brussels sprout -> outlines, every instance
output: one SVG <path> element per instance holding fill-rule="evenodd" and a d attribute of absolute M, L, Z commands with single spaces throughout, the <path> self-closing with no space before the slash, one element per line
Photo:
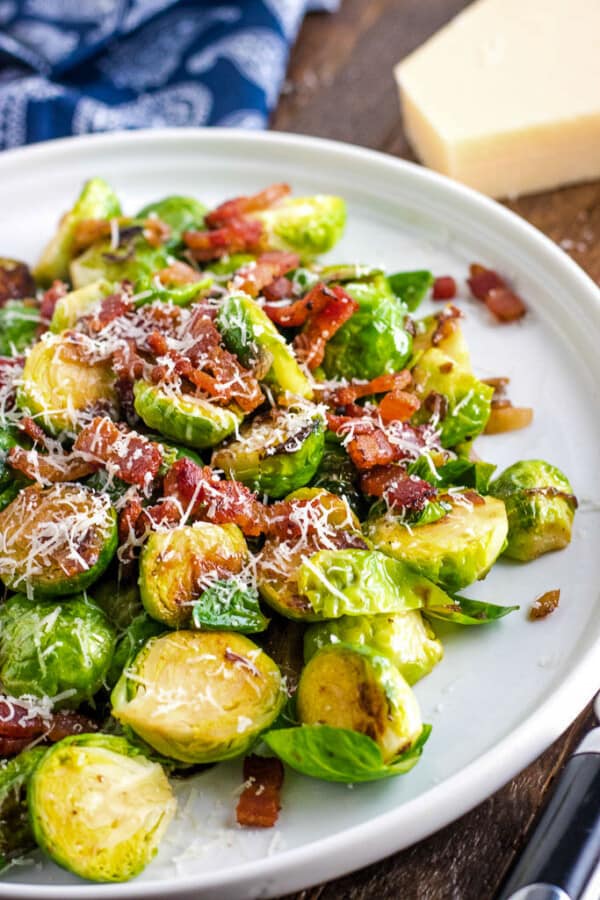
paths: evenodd
<path fill-rule="evenodd" d="M 242 364 L 246 366 L 253 366 L 265 373 L 260 379 L 276 391 L 311 399 L 312 389 L 309 381 L 300 368 L 292 351 L 269 318 L 252 298 L 242 293 L 233 293 L 224 300 L 217 317 L 217 326 L 229 351 L 236 354 Z"/>
<path fill-rule="evenodd" d="M 139 380 L 134 386 L 134 403 L 136 412 L 148 427 L 157 431 L 166 437 L 198 449 L 211 447 L 219 443 L 236 430 L 243 417 L 237 407 L 221 407 L 201 398 L 168 390 L 163 387 Z"/>
<path fill-rule="evenodd" d="M 155 855 L 161 839 L 175 813 L 176 802 L 168 781 L 160 765 L 151 761 L 122 737 L 104 734 L 87 734 L 64 739 L 49 750 L 34 771 L 29 788 L 29 806 L 34 835 L 38 843 L 54 862 L 80 876 L 97 882 L 119 882 L 128 880 L 140 873 Z"/>
<path fill-rule="evenodd" d="M 307 663 L 320 648 L 332 644 L 343 643 L 355 646 L 368 646 L 378 653 L 390 658 L 410 686 L 429 673 L 443 657 L 442 643 L 436 637 L 434 632 L 417 609 L 405 613 L 368 616 L 345 616 L 334 621 L 315 624 L 307 629 L 304 639 L 304 655 Z"/>
<path fill-rule="evenodd" d="M 26 482 L 16 479 L 6 486 L 0 489 L 0 511 L 4 510 L 18 495 L 23 488 L 29 482 Z"/>
<path fill-rule="evenodd" d="M 211 275 L 206 275 L 196 281 L 183 284 L 170 283 L 162 277 L 160 279 L 153 276 L 146 276 L 137 280 L 135 286 L 135 294 L 133 299 L 137 307 L 151 303 L 158 302 L 169 303 L 176 306 L 187 307 L 209 292 L 214 280 Z"/>
<path fill-rule="evenodd" d="M 118 633 L 124 632 L 139 615 L 145 612 L 142 604 L 138 585 L 134 582 L 125 584 L 119 580 L 118 575 L 114 577 L 108 575 L 94 585 L 94 599 L 96 603 L 103 611 Z"/>
<path fill-rule="evenodd" d="M 108 184 L 102 178 L 93 178 L 87 182 L 74 206 L 61 220 L 57 231 L 44 250 L 34 270 L 35 279 L 46 285 L 56 279 L 67 280 L 69 272 L 69 264 L 73 254 L 74 238 L 77 225 L 87 219 L 108 219 L 119 216 L 121 212 L 119 200 Z"/>
<path fill-rule="evenodd" d="M 79 289 L 93 282 L 104 280 L 115 283 L 127 280 L 136 284 L 162 269 L 166 268 L 172 260 L 168 251 L 164 245 L 156 247 L 147 242 L 142 236 L 136 236 L 123 247 L 113 249 L 110 240 L 97 241 L 71 262 L 70 269 L 71 281 L 75 289 Z"/>
<path fill-rule="evenodd" d="M 34 297 L 36 288 L 31 273 L 27 264 L 18 260 L 4 257 L 0 257 L 0 305 L 4 305 L 8 301 L 12 299 L 21 299 Z"/>
<path fill-rule="evenodd" d="M 40 322 L 40 310 L 35 300 L 8 300 L 0 310 L 0 356 L 8 356 L 17 355 L 34 342 Z"/>
<path fill-rule="evenodd" d="M 27 357 L 22 377 L 17 390 L 17 403 L 21 410 L 39 419 L 44 428 L 54 434 L 76 427 L 79 413 L 100 403 L 115 406 L 117 401 L 114 386 L 114 376 L 109 364 L 104 362 L 92 363 L 78 359 L 69 352 L 69 339 L 59 335 L 49 335 L 34 345 Z"/>
<path fill-rule="evenodd" d="M 473 438 L 483 431 L 491 412 L 491 400 L 494 388 L 480 381 L 466 368 L 456 362 L 445 353 L 435 347 L 424 352 L 413 369 L 413 377 L 417 393 L 423 401 L 421 408 L 413 418 L 413 422 L 420 423 L 430 420 L 435 413 L 435 404 L 430 405 L 427 399 L 431 396 L 441 395 L 443 405 L 447 405 L 447 409 L 440 409 L 441 442 L 444 447 L 453 447 L 469 438 Z"/>
<path fill-rule="evenodd" d="M 139 583 L 142 602 L 147 612 L 154 618 L 171 627 L 183 627 L 191 622 L 193 604 L 216 575 L 221 578 L 228 573 L 232 575 L 239 573 L 247 559 L 248 551 L 244 536 L 237 526 L 229 524 L 222 526 L 199 522 L 191 526 L 182 526 L 168 531 L 151 533 L 143 548 L 140 559 L 140 572 Z"/>
<path fill-rule="evenodd" d="M 0 491 L 3 491 L 13 480 L 15 476 L 14 471 L 7 464 L 8 453 L 12 447 L 16 446 L 18 442 L 10 429 L 4 429 L 0 428 Z"/>
<path fill-rule="evenodd" d="M 358 474 L 346 451 L 342 446 L 337 438 L 328 432 L 325 437 L 324 454 L 318 469 L 311 483 L 311 487 L 320 488 L 345 499 L 354 513 L 360 518 L 365 510 L 365 504 L 363 496 L 358 487 Z"/>
<path fill-rule="evenodd" d="M 49 327 L 51 332 L 58 333 L 73 327 L 79 318 L 88 313 L 93 306 L 111 293 L 111 286 L 106 280 L 99 280 L 88 284 L 78 290 L 72 291 L 59 299 L 55 307 Z"/>
<path fill-rule="evenodd" d="M 459 495 L 450 498 L 451 510 L 446 516 L 430 524 L 407 527 L 401 520 L 389 513 L 368 521 L 365 526 L 367 535 L 376 547 L 398 560 L 402 560 L 426 577 L 450 591 L 455 591 L 485 576 L 504 548 L 508 529 L 508 523 L 504 504 L 492 497 L 478 498 L 473 502 Z"/>
<path fill-rule="evenodd" d="M 506 556 L 523 561 L 529 561 L 545 553 L 563 548 L 570 543 L 572 524 L 577 503 L 568 478 L 556 467 L 541 460 L 527 460 L 517 462 L 504 471 L 490 486 L 490 493 L 504 501 L 508 517 L 508 543 L 504 552 Z"/>
<path fill-rule="evenodd" d="M 2 551 L 0 557 L 0 578 L 7 587 L 13 590 L 25 589 L 38 595 L 58 596 L 84 590 L 105 571 L 117 548 L 117 515 L 107 496 L 99 494 L 81 485 L 66 483 L 43 489 L 38 486 L 32 486 L 20 491 L 16 498 L 0 513 L 0 534 L 2 538 Z"/>
<path fill-rule="evenodd" d="M 410 366 L 416 363 L 424 352 L 434 347 L 444 353 L 460 366 L 471 371 L 471 362 L 469 350 L 464 335 L 460 326 L 460 318 L 444 318 L 442 312 L 414 321 L 416 332 L 413 341 L 413 354 Z"/>
<path fill-rule="evenodd" d="M 212 456 L 211 465 L 224 471 L 228 477 L 239 481 L 255 491 L 277 499 L 307 484 L 315 473 L 323 455 L 324 445 L 325 422 L 322 413 L 314 406 L 301 405 L 284 409 L 274 407 L 268 412 L 255 418 L 241 429 L 240 437 L 215 451 Z"/>
<path fill-rule="evenodd" d="M 315 266 L 310 270 L 297 270 L 290 276 L 295 283 L 298 273 L 304 271 L 315 280 L 303 286 L 307 288 L 320 281 L 327 283 L 337 282 L 341 283 L 367 280 L 371 280 L 376 276 L 384 274 L 382 268 L 359 264 L 334 264 L 325 266 Z"/>
<path fill-rule="evenodd" d="M 317 195 L 309 197 L 301 197 L 286 199 L 275 206 L 261 211 L 250 213 L 251 217 L 257 219 L 263 224 L 264 238 L 269 249 L 290 251 L 299 253 L 302 258 L 308 259 L 331 250 L 341 237 L 346 223 L 346 207 L 343 198 L 327 195 Z"/>
<path fill-rule="evenodd" d="M 286 697 L 278 667 L 262 650 L 246 637 L 235 633 L 178 631 L 151 639 L 123 675 L 112 694 L 113 715 L 127 728 L 165 757 L 192 764 L 214 762 L 243 754 L 279 714 Z"/>
<path fill-rule="evenodd" d="M 55 705 L 73 708 L 85 700 L 90 700 L 102 685 L 111 662 L 115 644 L 115 632 L 102 611 L 93 601 L 82 594 L 59 600 L 32 600 L 21 594 L 15 594 L 0 609 L 0 681 L 7 692 L 16 697 L 26 695 L 56 697 L 64 694 L 64 699 L 59 699 Z"/>
<path fill-rule="evenodd" d="M 225 256 L 220 259 L 211 261 L 208 265 L 210 273 L 220 281 L 227 280 L 243 266 L 256 260 L 256 256 L 251 254 L 243 253 L 238 253 Z"/>
<path fill-rule="evenodd" d="M 35 747 L 24 751 L 14 758 L 3 760 L 0 764 L 0 870 L 6 867 L 11 860 L 18 858 L 36 846 L 29 819 L 27 803 L 27 787 L 34 769 L 46 752 L 46 748 Z"/>
<path fill-rule="evenodd" d="M 426 270 L 417 270 L 419 271 L 400 272 L 388 276 L 388 282 L 394 294 L 404 305 L 410 312 L 414 312 L 418 308 L 434 281 L 432 273 Z"/>
<path fill-rule="evenodd" d="M 518 610 L 520 606 L 503 606 L 454 595 L 452 599 L 452 603 L 440 606 L 431 605 L 424 612 L 426 616 L 454 624 L 470 626 L 478 626 L 496 621 L 514 611 Z"/>
<path fill-rule="evenodd" d="M 235 579 L 219 580 L 212 583 L 210 587 L 204 590 L 199 600 L 194 603 L 192 617 L 194 626 L 200 630 L 236 631 L 244 633 L 252 633 L 264 631 L 270 622 L 262 613 L 259 603 L 259 595 L 254 587 L 245 585 Z"/>
<path fill-rule="evenodd" d="M 165 632 L 165 626 L 155 620 L 142 610 L 130 623 L 117 638 L 114 654 L 108 671 L 105 680 L 107 687 L 112 688 L 116 685 L 126 667 L 138 654 L 150 638 L 157 637 Z"/>
<path fill-rule="evenodd" d="M 171 235 L 167 245 L 171 247 L 177 247 L 181 241 L 181 235 L 187 229 L 202 228 L 207 207 L 195 198 L 179 195 L 171 195 L 146 205 L 138 213 L 135 219 L 143 220 L 154 215 L 171 227 Z"/>
<path fill-rule="evenodd" d="M 297 692 L 297 710 L 300 721 L 306 725 L 322 724 L 359 732 L 375 740 L 382 752 L 383 761 L 388 762 L 411 746 L 421 734 L 422 723 L 418 705 L 412 691 L 393 663 L 367 646 L 352 646 L 345 644 L 330 644 L 317 651 L 302 671 Z"/>
<path fill-rule="evenodd" d="M 411 354 L 412 340 L 404 326 L 405 310 L 395 297 L 384 276 L 376 276 L 372 281 L 347 283 L 343 288 L 359 303 L 359 308 L 327 343 L 322 368 L 327 378 L 357 378 L 370 380 L 384 373 L 397 371 L 403 368 Z"/>

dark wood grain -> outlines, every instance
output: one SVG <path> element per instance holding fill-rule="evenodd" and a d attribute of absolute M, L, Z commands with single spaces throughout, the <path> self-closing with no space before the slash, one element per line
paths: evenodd
<path fill-rule="evenodd" d="M 291 60 L 284 92 L 271 123 L 274 129 L 326 137 L 370 147 L 410 159 L 415 159 L 403 132 L 392 66 L 467 5 L 465 0 L 344 0 L 338 14 L 312 14 L 305 22 Z M 288 900 L 492 900 L 508 868 L 524 844 L 534 820 L 567 756 L 593 721 L 589 709 L 574 722 L 564 735 L 524 772 L 474 810 L 422 843 L 342 879 L 301 892 Z M 600 181 L 507 201 L 506 205 L 553 238 L 600 284 Z"/>

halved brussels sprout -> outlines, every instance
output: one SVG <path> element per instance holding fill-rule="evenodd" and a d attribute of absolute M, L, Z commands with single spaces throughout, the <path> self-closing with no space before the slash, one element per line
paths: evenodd
<path fill-rule="evenodd" d="M 136 412 L 148 427 L 157 431 L 166 437 L 198 449 L 211 447 L 219 443 L 235 431 L 244 416 L 235 406 L 221 407 L 205 399 L 182 393 L 168 390 L 164 387 L 143 381 L 137 381 L 134 386 L 134 403 Z"/>
<path fill-rule="evenodd" d="M 319 409 L 311 405 L 304 404 L 295 407 L 281 408 L 274 407 L 268 412 L 255 418 L 241 429 L 239 438 L 216 450 L 212 455 L 211 465 L 224 471 L 228 477 L 240 481 L 256 492 L 279 498 L 307 484 L 315 473 L 323 456 L 325 429 L 325 420 Z"/>
<path fill-rule="evenodd" d="M 441 442 L 444 447 L 453 447 L 465 440 L 476 436 L 483 431 L 491 412 L 491 400 L 494 388 L 479 381 L 469 370 L 442 351 L 435 347 L 424 352 L 415 365 L 412 372 L 417 394 L 422 399 L 422 407 L 412 419 L 417 423 L 428 421 L 435 415 L 439 415 L 441 432 Z M 437 399 L 436 394 L 441 396 L 441 409 L 439 404 L 429 404 L 429 397 Z"/>
<path fill-rule="evenodd" d="M 505 470 L 490 486 L 490 493 L 504 501 L 508 518 L 508 543 L 504 552 L 506 556 L 523 561 L 529 561 L 545 553 L 564 548 L 570 543 L 573 518 L 577 504 L 569 480 L 557 467 L 541 460 L 527 460 L 517 462 Z"/>
<path fill-rule="evenodd" d="M 175 813 L 176 802 L 168 781 L 160 765 L 151 761 L 122 737 L 105 734 L 87 734 L 64 739 L 49 750 L 34 771 L 29 788 L 29 806 L 34 835 L 38 843 L 55 863 L 80 876 L 96 882 L 120 882 L 129 880 L 140 873 L 155 855 L 160 841 Z"/>
<path fill-rule="evenodd" d="M 2 545 L 0 556 L 0 578 L 7 587 L 13 590 L 25 589 L 38 595 L 55 596 L 74 593 L 86 589 L 105 571 L 117 548 L 117 515 L 108 497 L 83 486 L 65 482 L 43 489 L 36 485 L 25 488 L 0 514 L 0 530 Z"/>
<path fill-rule="evenodd" d="M 440 314 L 435 314 L 415 321 L 416 334 L 413 338 L 413 352 L 411 364 L 416 362 L 424 352 L 435 346 L 438 350 L 444 353 L 461 367 L 471 371 L 471 360 L 468 346 L 461 327 L 459 318 L 445 318 L 440 330 Z M 432 342 L 435 335 L 435 344 Z"/>
<path fill-rule="evenodd" d="M 10 759 L 4 759 L 0 764 L 0 870 L 6 867 L 12 859 L 17 859 L 36 847 L 29 818 L 27 802 L 27 787 L 34 769 L 46 752 L 46 748 L 36 747 L 25 751 Z"/>
<path fill-rule="evenodd" d="M 34 300 L 13 300 L 6 301 L 4 306 L 0 307 L 0 356 L 10 356 L 19 354 L 35 341 L 40 322 L 40 313 L 38 303 Z"/>
<path fill-rule="evenodd" d="M 412 685 L 428 674 L 443 657 L 443 647 L 429 624 L 418 609 L 403 613 L 366 616 L 345 616 L 333 621 L 315 624 L 309 627 L 304 636 L 304 656 L 307 663 L 319 649 L 332 644 L 344 643 L 356 646 L 366 646 L 390 658 L 408 684 Z"/>
<path fill-rule="evenodd" d="M 199 201 L 192 197 L 179 195 L 170 195 L 159 200 L 146 205 L 138 213 L 135 219 L 143 220 L 154 215 L 171 227 L 171 235 L 167 245 L 175 247 L 181 242 L 181 235 L 187 229 L 202 228 L 207 207 Z"/>
<path fill-rule="evenodd" d="M 301 723 L 309 725 L 321 724 L 359 732 L 373 739 L 381 749 L 384 762 L 388 762 L 412 745 L 419 737 L 423 727 L 417 701 L 412 691 L 398 670 L 388 658 L 378 654 L 370 648 L 340 644 L 330 644 L 317 651 L 302 671 L 297 692 L 297 710 Z"/>
<path fill-rule="evenodd" d="M 111 689 L 116 685 L 122 675 L 124 670 L 143 648 L 150 638 L 159 636 L 165 632 L 165 626 L 158 622 L 142 610 L 118 636 L 111 664 L 105 678 L 106 686 Z"/>
<path fill-rule="evenodd" d="M 346 451 L 340 443 L 339 439 L 328 431 L 325 436 L 325 444 L 323 457 L 311 484 L 312 487 L 322 489 L 339 496 L 345 499 L 354 513 L 360 518 L 365 510 L 365 503 L 364 498 L 358 487 L 358 474 Z"/>
<path fill-rule="evenodd" d="M 100 280 L 68 293 L 59 299 L 54 309 L 49 328 L 52 333 L 59 333 L 73 327 L 79 318 L 86 314 L 96 303 L 111 293 L 111 286 L 106 280 Z"/>
<path fill-rule="evenodd" d="M 34 270 L 35 279 L 46 285 L 56 279 L 67 280 L 69 272 L 69 265 L 73 251 L 75 229 L 80 222 L 90 219 L 109 219 L 120 215 L 121 209 L 117 196 L 106 182 L 101 178 L 94 178 L 86 182 L 78 199 L 73 207 L 61 220 L 57 231 L 44 250 Z"/>
<path fill-rule="evenodd" d="M 113 249 L 110 240 L 103 240 L 95 242 L 79 256 L 72 260 L 70 267 L 70 278 L 75 289 L 79 289 L 93 282 L 104 280 L 115 283 L 127 280 L 136 283 L 167 267 L 172 258 L 164 244 L 156 247 L 147 242 L 142 236 L 134 237 L 124 248 Z"/>
<path fill-rule="evenodd" d="M 191 764 L 213 762 L 242 755 L 277 717 L 286 697 L 279 668 L 259 647 L 246 637 L 236 633 L 179 631 L 151 639 L 123 675 L 112 694 L 113 714 L 122 724 L 165 757 Z"/>
<path fill-rule="evenodd" d="M 425 297 L 429 289 L 433 284 L 434 278 L 431 272 L 427 270 L 417 270 L 394 273 L 388 276 L 388 281 L 392 290 L 395 295 L 404 305 L 408 311 L 413 312 L 417 309 Z"/>
<path fill-rule="evenodd" d="M 404 325 L 406 311 L 391 290 L 386 277 L 379 275 L 371 281 L 347 283 L 343 288 L 359 303 L 359 308 L 327 343 L 322 368 L 327 378 L 357 378 L 370 380 L 384 373 L 395 372 L 403 368 L 411 354 L 412 340 Z"/>
<path fill-rule="evenodd" d="M 173 628 L 188 626 L 192 619 L 193 604 L 215 578 L 222 578 L 239 573 L 248 557 L 248 550 L 243 534 L 237 526 L 229 524 L 222 526 L 199 522 L 191 526 L 182 526 L 168 531 L 151 533 L 142 550 L 140 558 L 140 570 L 139 583 L 142 602 L 147 612 L 155 619 Z"/>
<path fill-rule="evenodd" d="M 111 662 L 115 645 L 115 631 L 100 608 L 89 598 L 81 594 L 59 600 L 32 600 L 21 594 L 16 594 L 0 607 L 0 679 L 4 689 L 13 696 L 64 697 L 55 702 L 56 707 L 65 706 L 72 709 L 85 700 L 90 700 L 102 685 Z"/>
<path fill-rule="evenodd" d="M 117 402 L 114 387 L 114 377 L 110 365 L 104 362 L 94 363 L 76 358 L 70 351 L 68 338 L 58 335 L 49 334 L 32 347 L 27 357 L 22 377 L 17 389 L 17 403 L 20 409 L 38 419 L 46 430 L 54 434 L 77 427 L 78 413 L 100 404 L 116 407 Z"/>
<path fill-rule="evenodd" d="M 303 259 L 308 259 L 331 250 L 341 237 L 346 223 L 346 207 L 343 198 L 329 195 L 317 195 L 313 196 L 285 199 L 273 207 L 249 214 L 253 218 L 258 219 L 263 225 L 265 241 L 269 249 L 298 252 Z"/>
<path fill-rule="evenodd" d="M 366 534 L 378 549 L 398 560 L 402 560 L 426 577 L 451 592 L 455 591 L 485 576 L 504 548 L 508 530 L 508 522 L 503 502 L 491 497 L 473 497 L 471 501 L 463 495 L 447 496 L 452 509 L 445 516 L 430 524 L 406 526 L 400 519 L 388 513 L 368 521 L 365 526 Z"/>
<path fill-rule="evenodd" d="M 243 365 L 254 367 L 263 373 L 260 380 L 269 385 L 276 391 L 311 399 L 312 389 L 309 380 L 302 371 L 291 349 L 272 322 L 256 302 L 250 297 L 242 293 L 233 293 L 226 297 L 221 306 L 217 318 L 217 326 L 229 351 L 235 354 Z"/>

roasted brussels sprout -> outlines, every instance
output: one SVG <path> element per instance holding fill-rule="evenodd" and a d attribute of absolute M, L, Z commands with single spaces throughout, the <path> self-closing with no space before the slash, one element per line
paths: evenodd
<path fill-rule="evenodd" d="M 311 399 L 312 389 L 309 381 L 300 368 L 292 350 L 260 307 L 253 299 L 242 293 L 232 293 L 224 301 L 217 316 L 217 325 L 225 343 L 230 352 L 235 353 L 243 365 L 252 367 L 261 373 L 261 380 L 275 391 Z"/>
<path fill-rule="evenodd" d="M 346 207 L 343 198 L 327 195 L 314 196 L 285 199 L 277 205 L 261 211 L 250 213 L 251 217 L 259 220 L 263 224 L 265 242 L 269 249 L 297 252 L 304 259 L 308 259 L 331 250 L 341 237 L 346 223 Z"/>
<path fill-rule="evenodd" d="M 3 306 L 8 300 L 29 298 L 35 296 L 35 284 L 29 269 L 26 263 L 13 259 L 0 257 L 0 306 Z"/>
<path fill-rule="evenodd" d="M 170 785 L 160 765 L 151 761 L 122 737 L 104 734 L 87 734 L 64 739 L 49 750 L 34 771 L 29 788 L 29 806 L 34 835 L 38 843 L 54 862 L 80 876 L 98 882 L 119 882 L 128 880 L 140 873 L 156 854 L 158 845 L 175 812 L 176 804 Z"/>
<path fill-rule="evenodd" d="M 320 464 L 311 483 L 311 487 L 322 489 L 339 496 L 345 499 L 354 513 L 360 518 L 365 510 L 365 502 L 363 496 L 358 487 L 358 473 L 338 438 L 327 431 L 325 438 L 324 453 Z"/>
<path fill-rule="evenodd" d="M 162 245 L 156 247 L 147 242 L 142 236 L 137 236 L 123 246 L 113 250 L 110 240 L 103 240 L 96 242 L 70 263 L 70 278 L 75 289 L 79 289 L 99 280 L 105 280 L 111 283 L 115 283 L 127 280 L 135 284 L 169 265 L 170 258 L 167 248 Z"/>
<path fill-rule="evenodd" d="M 140 559 L 140 574 L 139 583 L 142 602 L 147 612 L 155 619 L 173 628 L 189 625 L 191 621 L 193 604 L 207 587 L 217 578 L 221 578 L 239 573 L 247 559 L 248 549 L 242 533 L 236 525 L 217 525 L 199 522 L 191 526 L 184 526 L 167 531 L 151 533 L 143 548 Z"/>
<path fill-rule="evenodd" d="M 36 846 L 29 818 L 27 802 L 27 788 L 33 771 L 46 752 L 46 748 L 36 747 L 24 751 L 14 758 L 2 760 L 0 764 L 0 870 L 4 868 L 14 859 L 18 858 Z"/>
<path fill-rule="evenodd" d="M 417 394 L 422 400 L 421 408 L 414 417 L 416 424 L 427 421 L 434 417 L 439 418 L 441 431 L 441 442 L 444 447 L 453 447 L 462 442 L 479 434 L 483 431 L 491 412 L 491 400 L 494 388 L 480 381 L 467 369 L 436 347 L 424 352 L 413 369 L 413 377 Z"/>
<path fill-rule="evenodd" d="M 194 198 L 180 195 L 170 195 L 162 199 L 146 205 L 138 212 L 136 219 L 142 221 L 149 217 L 155 216 L 171 227 L 171 235 L 167 245 L 174 248 L 180 244 L 182 233 L 186 230 L 196 228 L 202 228 L 207 208 L 200 202 Z"/>
<path fill-rule="evenodd" d="M 69 273 L 69 266 L 73 253 L 75 229 L 82 221 L 90 219 L 109 219 L 120 215 L 121 211 L 119 200 L 108 184 L 102 178 L 93 178 L 87 182 L 74 206 L 61 220 L 56 233 L 45 248 L 34 270 L 35 279 L 46 285 L 56 279 L 67 280 Z"/>
<path fill-rule="evenodd" d="M 275 407 L 268 412 L 255 418 L 247 425 L 242 427 L 239 438 L 214 451 L 211 462 L 212 466 L 223 470 L 228 477 L 240 481 L 256 492 L 278 499 L 307 484 L 315 473 L 323 456 L 325 427 L 325 420 L 319 409 L 310 403 L 284 409 Z"/>
<path fill-rule="evenodd" d="M 73 708 L 85 700 L 90 700 L 102 685 L 111 662 L 115 644 L 115 632 L 102 611 L 92 600 L 82 594 L 59 600 L 35 600 L 18 593 L 0 607 L 0 679 L 5 690 L 15 697 L 27 695 L 57 698 L 55 705 Z"/>
<path fill-rule="evenodd" d="M 508 543 L 504 552 L 506 556 L 523 561 L 532 560 L 545 553 L 563 548 L 570 543 L 572 524 L 577 503 L 568 478 L 556 467 L 541 460 L 519 461 L 506 469 L 490 486 L 490 493 L 504 501 L 508 518 Z"/>
<path fill-rule="evenodd" d="M 54 434 L 77 427 L 78 413 L 99 404 L 115 407 L 117 402 L 114 387 L 114 376 L 108 363 L 93 363 L 79 359 L 70 352 L 69 339 L 60 335 L 49 335 L 33 346 L 27 358 L 17 393 L 17 403 L 21 410 L 39 419 L 44 428 Z"/>
<path fill-rule="evenodd" d="M 127 728 L 165 757 L 191 764 L 214 762 L 243 754 L 255 740 L 276 718 L 285 700 L 285 693 L 279 668 L 263 651 L 245 636 L 235 633 L 178 631 L 151 639 L 123 675 L 112 694 L 113 715 Z"/>
<path fill-rule="evenodd" d="M 333 621 L 315 624 L 308 628 L 304 638 L 304 655 L 307 663 L 320 648 L 333 644 L 344 643 L 356 646 L 366 646 L 391 659 L 410 686 L 430 672 L 443 657 L 443 648 L 430 625 L 424 620 L 420 611 L 413 610 L 405 613 L 367 616 L 345 616 Z"/>
<path fill-rule="evenodd" d="M 14 471 L 7 464 L 7 460 L 8 454 L 11 448 L 17 445 L 17 441 L 12 431 L 7 428 L 4 429 L 0 428 L 0 492 L 3 492 L 6 487 L 13 482 L 15 475 Z"/>
<path fill-rule="evenodd" d="M 99 301 L 110 294 L 111 286 L 107 281 L 99 280 L 88 284 L 77 290 L 68 293 L 59 299 L 55 307 L 50 324 L 50 332 L 59 333 L 74 326 L 78 319 L 84 315 Z"/>
<path fill-rule="evenodd" d="M 368 521 L 365 526 L 368 537 L 378 549 L 395 558 L 404 561 L 427 578 L 453 592 L 485 576 L 504 548 L 508 529 L 508 524 L 504 503 L 492 497 L 481 497 L 475 493 L 449 496 L 451 511 L 433 523 L 407 527 L 399 518 L 388 513 Z"/>
<path fill-rule="evenodd" d="M 393 663 L 386 657 L 365 646 L 352 646 L 345 644 L 330 644 L 317 651 L 302 671 L 297 692 L 297 709 L 300 722 L 309 725 L 322 724 L 359 732 L 372 738 L 381 749 L 384 762 L 388 762 L 412 745 L 422 733 L 422 723 L 418 705 L 412 691 Z"/>
<path fill-rule="evenodd" d="M 40 314 L 38 304 L 33 300 L 9 300 L 0 309 L 0 356 L 11 356 L 20 353 L 34 342 L 40 322 Z"/>
<path fill-rule="evenodd" d="M 388 276 L 388 281 L 392 290 L 395 295 L 404 305 L 408 311 L 413 312 L 417 309 L 425 297 L 429 289 L 433 284 L 434 278 L 431 272 L 427 270 L 419 270 L 415 271 L 401 272 Z"/>
<path fill-rule="evenodd" d="M 461 328 L 459 318 L 444 317 L 443 312 L 414 321 L 416 333 L 413 339 L 413 352 L 411 364 L 416 363 L 424 352 L 434 347 L 448 356 L 461 367 L 471 371 L 471 361 L 468 346 Z"/>
<path fill-rule="evenodd" d="M 235 407 L 220 407 L 202 398 L 167 390 L 163 387 L 143 381 L 139 381 L 134 384 L 135 410 L 146 425 L 172 440 L 200 449 L 211 447 L 219 443 L 236 430 L 242 419 L 242 413 Z"/>
<path fill-rule="evenodd" d="M 193 605 L 192 619 L 194 627 L 200 630 L 223 631 L 234 631 L 244 633 L 252 633 L 264 631 L 270 622 L 263 614 L 260 608 L 258 591 L 252 586 L 234 578 L 216 580 L 207 588 Z"/>
<path fill-rule="evenodd" d="M 8 588 L 42 595 L 55 596 L 69 594 L 86 589 L 105 571 L 117 547 L 117 515 L 108 497 L 81 485 L 66 483 L 43 489 L 38 486 L 31 486 L 22 490 L 0 514 L 0 532 L 2 539 L 0 558 L 0 578 Z"/>
<path fill-rule="evenodd" d="M 327 343 L 322 368 L 328 378 L 357 378 L 370 380 L 384 373 L 398 371 L 404 366 L 411 354 L 412 340 L 404 326 L 405 309 L 393 294 L 385 277 L 377 275 L 372 281 L 347 283 L 343 288 L 359 303 L 359 308 Z"/>

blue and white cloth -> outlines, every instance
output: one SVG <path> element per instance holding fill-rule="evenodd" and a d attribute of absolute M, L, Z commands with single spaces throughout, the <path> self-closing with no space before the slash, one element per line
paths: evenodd
<path fill-rule="evenodd" d="M 73 134 L 146 127 L 219 125 L 252 128 L 264 128 L 282 86 L 290 50 L 306 12 L 312 9 L 336 9 L 339 0 L 233 0 L 229 3 L 195 0 L 0 0 L 0 149 Z"/>

